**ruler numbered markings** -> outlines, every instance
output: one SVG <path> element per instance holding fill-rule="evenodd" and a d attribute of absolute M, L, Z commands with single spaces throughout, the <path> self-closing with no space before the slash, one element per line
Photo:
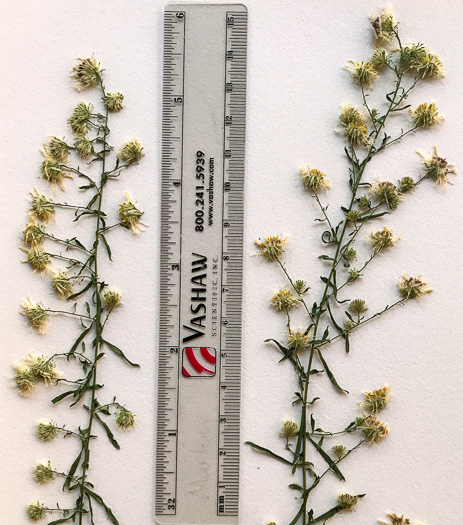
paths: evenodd
<path fill-rule="evenodd" d="M 242 260 L 243 254 L 243 207 L 246 88 L 247 14 L 245 6 L 234 4 L 169 4 L 165 12 L 163 102 L 161 245 L 161 281 L 156 482 L 156 520 L 159 524 L 237 524 L 239 488 Z"/>

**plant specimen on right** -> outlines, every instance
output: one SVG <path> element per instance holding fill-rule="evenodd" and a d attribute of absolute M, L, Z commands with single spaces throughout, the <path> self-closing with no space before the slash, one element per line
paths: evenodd
<path fill-rule="evenodd" d="M 335 390 L 343 394 L 348 393 L 338 382 L 327 361 L 325 350 L 334 342 L 342 342 L 347 353 L 350 349 L 350 336 L 368 322 L 405 303 L 428 295 L 432 290 L 421 276 L 405 274 L 397 277 L 397 300 L 371 313 L 366 299 L 355 297 L 354 283 L 365 276 L 367 269 L 377 257 L 382 257 L 400 238 L 389 225 L 374 226 L 380 218 L 386 218 L 398 208 L 410 193 L 427 181 L 444 187 L 449 181 L 449 176 L 456 169 L 434 148 L 429 155 L 421 153 L 422 172 L 418 180 L 405 174 L 397 182 L 367 177 L 367 169 L 372 159 L 416 131 L 423 132 L 445 120 L 432 100 L 412 105 L 409 100 L 414 89 L 420 83 L 443 77 L 443 63 L 421 43 L 404 45 L 399 34 L 399 26 L 390 10 L 384 9 L 371 20 L 376 44 L 369 61 L 349 61 L 346 68 L 358 86 L 362 110 L 346 103 L 342 108 L 339 119 L 342 133 L 346 142 L 344 149 L 348 165 L 348 202 L 341 207 L 340 217 L 336 218 L 323 202 L 322 194 L 330 189 L 330 181 L 324 172 L 309 166 L 301 169 L 302 185 L 319 207 L 322 216 L 316 219 L 325 226 L 321 239 L 326 249 L 319 257 L 327 265 L 327 273 L 320 277 L 323 284 L 320 297 L 311 298 L 309 283 L 292 275 L 283 260 L 287 238 L 281 235 L 274 235 L 255 242 L 261 255 L 281 268 L 287 282 L 270 300 L 270 305 L 286 319 L 286 340 L 268 339 L 282 354 L 281 361 L 293 368 L 295 375 L 292 404 L 300 408 L 298 420 L 290 418 L 284 420 L 281 431 L 282 451 L 276 452 L 251 441 L 247 442 L 252 448 L 286 465 L 296 479 L 288 487 L 297 493 L 299 504 L 289 525 L 325 523 L 339 513 L 353 510 L 365 495 L 341 492 L 326 511 L 311 508 L 311 495 L 329 473 L 345 482 L 345 477 L 340 467 L 343 460 L 361 447 L 379 444 L 389 433 L 388 425 L 379 419 L 379 413 L 388 406 L 390 387 L 386 384 L 364 394 L 358 415 L 337 430 L 322 429 L 316 422 L 315 407 L 320 401 L 320 392 L 313 389 L 312 378 L 325 373 Z M 392 87 L 387 88 L 384 99 L 373 104 L 368 90 L 381 81 L 384 85 L 392 80 Z M 357 253 L 359 234 L 365 230 L 365 225 L 371 228 L 367 240 L 369 254 L 364 261 Z M 303 328 L 294 327 L 291 319 L 292 311 L 298 307 L 304 310 L 307 322 Z M 388 514 L 392 525 L 408 525 L 411 520 L 395 514 Z M 398 121 L 404 127 L 396 133 L 391 123 Z"/>

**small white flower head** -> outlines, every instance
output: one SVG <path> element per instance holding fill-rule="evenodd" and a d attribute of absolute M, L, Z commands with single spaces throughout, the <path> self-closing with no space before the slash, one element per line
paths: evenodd
<path fill-rule="evenodd" d="M 284 252 L 284 246 L 288 241 L 288 237 L 284 237 L 281 235 L 267 236 L 263 241 L 254 241 L 255 245 L 260 249 L 257 255 L 261 255 L 265 257 L 268 261 L 274 261 L 279 260 Z"/>
<path fill-rule="evenodd" d="M 122 298 L 121 294 L 117 289 L 113 288 L 104 288 L 104 289 L 101 295 L 105 306 L 108 311 L 111 311 L 116 308 L 122 306 Z"/>
<path fill-rule="evenodd" d="M 15 363 L 14 367 L 16 371 L 16 381 L 20 394 L 27 397 L 36 391 L 38 384 L 38 379 L 36 375 L 21 361 L 20 363 Z"/>
<path fill-rule="evenodd" d="M 377 254 L 381 252 L 386 248 L 395 245 L 400 238 L 400 236 L 394 236 L 393 230 L 386 227 L 381 230 L 372 230 L 370 234 L 368 239 L 375 253 Z"/>
<path fill-rule="evenodd" d="M 350 302 L 350 303 L 348 308 L 349 312 L 359 316 L 363 313 L 365 313 L 368 309 L 368 308 L 365 301 L 361 299 L 355 299 Z"/>
<path fill-rule="evenodd" d="M 374 67 L 372 63 L 368 61 L 363 61 L 357 62 L 350 60 L 345 67 L 351 73 L 354 80 L 357 84 L 371 88 L 374 81 L 379 76 L 377 71 Z"/>
<path fill-rule="evenodd" d="M 365 415 L 361 418 L 357 418 L 357 428 L 363 432 L 368 442 L 373 444 L 377 444 L 380 442 L 388 435 L 389 431 L 387 424 L 380 422 L 377 418 L 372 415 L 367 415 L 363 414 Z"/>
<path fill-rule="evenodd" d="M 29 518 L 32 522 L 36 522 L 39 521 L 45 517 L 47 513 L 47 508 L 43 506 L 40 502 L 37 501 L 36 503 L 32 503 L 28 505 L 27 509 L 27 513 Z"/>
<path fill-rule="evenodd" d="M 299 296 L 304 296 L 302 295 L 306 294 L 309 289 L 309 288 L 307 284 L 304 280 L 297 279 L 294 283 L 294 288 L 296 292 Z"/>
<path fill-rule="evenodd" d="M 305 189 L 314 193 L 318 193 L 320 191 L 325 191 L 329 189 L 331 185 L 329 180 L 323 172 L 317 169 L 313 169 L 309 165 L 308 168 L 302 167 L 301 172 L 302 181 Z"/>
<path fill-rule="evenodd" d="M 437 147 L 435 145 L 433 153 L 431 157 L 425 155 L 419 152 L 417 152 L 423 159 L 425 166 L 426 174 L 425 176 L 430 178 L 435 181 L 436 185 L 446 186 L 450 181 L 447 175 L 450 173 L 456 173 L 456 167 L 448 163 L 446 159 L 439 156 L 437 151 Z"/>
<path fill-rule="evenodd" d="M 117 155 L 117 158 L 124 162 L 126 166 L 130 166 L 132 164 L 138 163 L 140 159 L 144 156 L 143 152 L 143 148 L 138 140 L 135 137 L 133 140 L 126 143 L 121 149 Z"/>
<path fill-rule="evenodd" d="M 354 510 L 354 508 L 358 502 L 361 497 L 352 495 L 345 493 L 341 493 L 338 497 L 338 504 L 343 510 L 352 511 Z"/>
<path fill-rule="evenodd" d="M 123 102 L 124 96 L 120 93 L 107 93 L 104 98 L 104 102 L 105 106 L 108 110 L 108 111 L 115 112 L 119 112 L 124 106 Z"/>
<path fill-rule="evenodd" d="M 365 399 L 363 402 L 359 402 L 359 407 L 365 410 L 370 414 L 376 415 L 380 411 L 387 407 L 389 402 L 389 395 L 390 387 L 388 386 L 383 387 L 383 388 L 375 390 L 371 392 L 364 392 Z"/>
<path fill-rule="evenodd" d="M 349 263 L 354 261 L 357 257 L 357 253 L 355 249 L 354 248 L 350 248 L 344 252 L 343 255 L 344 259 Z"/>
<path fill-rule="evenodd" d="M 342 445 L 336 445 L 332 447 L 332 450 L 335 455 L 338 459 L 341 459 L 346 453 L 346 447 Z"/>
<path fill-rule="evenodd" d="M 266 523 L 268 524 L 265 525 L 279 525 L 274 521 L 272 520 Z"/>
<path fill-rule="evenodd" d="M 129 192 L 125 192 L 125 201 L 119 205 L 119 214 L 120 220 L 123 226 L 127 229 L 131 229 L 133 233 L 137 234 L 140 233 L 140 219 L 144 212 L 140 211 L 137 207 L 133 201 L 131 196 Z"/>
<path fill-rule="evenodd" d="M 408 109 L 408 113 L 412 116 L 415 127 L 429 128 L 436 124 L 441 124 L 445 119 L 444 115 L 439 114 L 436 104 L 433 102 L 429 103 L 425 103 L 421 104 L 415 109 Z"/>
<path fill-rule="evenodd" d="M 50 422 L 43 421 L 38 423 L 37 423 L 35 431 L 36 436 L 39 440 L 44 442 L 53 440 L 58 434 L 58 429 L 54 423 Z"/>
<path fill-rule="evenodd" d="M 26 245 L 33 246 L 42 244 L 45 236 L 45 231 L 44 227 L 38 224 L 34 216 L 31 213 L 29 216 L 29 222 L 23 230 L 23 240 Z"/>
<path fill-rule="evenodd" d="M 342 126 L 342 130 L 348 142 L 354 145 L 368 145 L 370 141 L 368 136 L 367 121 L 363 114 L 349 104 L 343 104 L 339 119 Z"/>
<path fill-rule="evenodd" d="M 53 271 L 52 281 L 52 285 L 53 289 L 57 292 L 58 296 L 62 298 L 65 298 L 74 293 L 73 286 L 73 281 L 68 275 L 67 271 L 57 270 L 59 271 Z"/>
<path fill-rule="evenodd" d="M 435 55 L 427 53 L 421 60 L 419 64 L 417 64 L 416 68 L 419 74 L 421 74 L 422 78 L 430 78 L 428 79 L 437 78 L 445 78 L 444 67 L 442 61 Z"/>
<path fill-rule="evenodd" d="M 37 270 L 41 272 L 48 272 L 49 268 L 48 266 L 51 260 L 49 254 L 45 251 L 41 245 L 34 245 L 28 250 L 21 247 L 19 249 L 28 255 L 27 261 L 22 262 L 28 262 L 34 269 L 34 271 Z"/>
<path fill-rule="evenodd" d="M 89 137 L 82 135 L 78 135 L 80 136 L 76 136 L 75 143 L 76 151 L 83 159 L 88 160 L 94 153 L 94 148 L 93 141 L 88 138 Z"/>
<path fill-rule="evenodd" d="M 416 185 L 412 177 L 406 176 L 405 176 L 399 180 L 399 186 L 398 188 L 401 193 L 405 193 L 414 190 Z"/>
<path fill-rule="evenodd" d="M 372 184 L 370 190 L 372 194 L 376 197 L 380 204 L 386 204 L 391 210 L 395 210 L 398 206 L 404 199 L 403 195 L 399 192 L 398 188 L 392 182 L 388 181 L 381 181 L 378 176 L 377 182 Z"/>
<path fill-rule="evenodd" d="M 348 282 L 352 282 L 356 280 L 360 277 L 360 275 L 359 271 L 355 269 L 351 269 L 348 273 Z"/>
<path fill-rule="evenodd" d="M 133 429 L 136 425 L 136 421 L 135 414 L 128 410 L 122 407 L 116 412 L 116 420 L 115 424 L 117 429 L 124 431 Z"/>
<path fill-rule="evenodd" d="M 48 198 L 41 194 L 34 188 L 33 192 L 31 192 L 32 198 L 32 210 L 36 217 L 44 222 L 48 222 L 50 218 L 54 216 L 55 212 L 55 205 L 50 197 Z"/>
<path fill-rule="evenodd" d="M 304 331 L 293 328 L 291 328 L 288 334 L 288 347 L 297 353 L 297 352 L 302 351 L 308 348 L 310 344 L 313 339 L 313 331 L 312 329 Z"/>
<path fill-rule="evenodd" d="M 295 420 L 291 418 L 286 418 L 283 422 L 281 433 L 281 434 L 287 441 L 291 438 L 297 435 L 298 429 L 298 424 Z"/>
<path fill-rule="evenodd" d="M 389 64 L 390 60 L 390 57 L 387 51 L 381 47 L 377 47 L 374 51 L 370 62 L 376 71 L 379 71 Z"/>
<path fill-rule="evenodd" d="M 73 73 L 71 77 L 75 84 L 76 89 L 78 92 L 100 85 L 102 80 L 102 70 L 99 63 L 95 60 L 94 56 L 89 58 L 79 58 L 79 63 L 73 67 Z"/>
<path fill-rule="evenodd" d="M 46 323 L 48 318 L 48 314 L 44 306 L 40 303 L 34 303 L 29 297 L 21 303 L 22 310 L 21 311 L 22 314 L 27 316 L 27 319 L 30 325 L 41 333 L 45 332 Z"/>
<path fill-rule="evenodd" d="M 396 514 L 391 513 L 387 515 L 389 516 L 390 522 L 386 522 L 382 520 L 379 520 L 379 523 L 386 525 L 410 525 L 411 523 L 409 519 L 404 517 L 403 515 L 401 516 L 396 515 Z"/>
<path fill-rule="evenodd" d="M 79 102 L 75 108 L 71 116 L 68 120 L 68 124 L 71 128 L 74 134 L 79 136 L 83 135 L 87 135 L 89 123 L 91 119 L 92 115 L 93 106 L 84 102 Z"/>
<path fill-rule="evenodd" d="M 36 377 L 43 380 L 46 386 L 50 384 L 55 383 L 57 378 L 59 378 L 61 375 L 55 367 L 55 364 L 53 360 L 43 355 L 38 355 L 32 350 L 24 360 L 24 362 Z"/>
<path fill-rule="evenodd" d="M 50 461 L 46 462 L 40 462 L 36 464 L 33 470 L 33 475 L 36 482 L 41 484 L 46 483 L 54 479 L 54 473 L 52 469 Z"/>
<path fill-rule="evenodd" d="M 373 28 L 375 38 L 378 43 L 390 43 L 394 37 L 397 23 L 396 22 L 392 10 L 388 7 L 382 9 L 379 15 L 374 15 L 370 18 Z"/>
<path fill-rule="evenodd" d="M 270 300 L 270 304 L 278 311 L 288 312 L 295 306 L 299 303 L 300 299 L 294 297 L 291 293 L 291 291 L 286 288 L 283 288 L 276 292 Z"/>
<path fill-rule="evenodd" d="M 74 178 L 69 172 L 67 167 L 59 162 L 50 157 L 48 155 L 42 163 L 41 168 L 42 178 L 43 178 L 52 184 L 53 188 L 54 187 L 59 184 L 62 190 L 66 189 L 65 188 L 64 181 L 65 178 Z"/>
<path fill-rule="evenodd" d="M 403 276 L 399 278 L 398 283 L 399 292 L 401 296 L 404 300 L 419 298 L 432 292 L 433 290 L 427 287 L 427 282 L 422 280 L 421 276 L 417 277 L 408 277 L 404 274 Z"/>
<path fill-rule="evenodd" d="M 361 209 L 367 209 L 371 207 L 371 202 L 370 198 L 366 195 L 362 195 L 358 200 L 359 206 Z"/>
<path fill-rule="evenodd" d="M 354 209 L 349 211 L 345 213 L 346 219 L 349 223 L 350 222 L 356 223 L 359 219 L 360 218 L 360 214 L 359 211 Z"/>
<path fill-rule="evenodd" d="M 345 332 L 350 332 L 355 328 L 356 324 L 356 323 L 350 320 L 348 320 L 343 323 L 343 327 Z"/>
<path fill-rule="evenodd" d="M 399 65 L 401 70 L 404 72 L 411 70 L 416 70 L 422 62 L 426 56 L 427 52 L 425 46 L 422 44 L 409 44 L 401 49 L 400 52 Z"/>
<path fill-rule="evenodd" d="M 64 138 L 62 139 L 55 136 L 51 136 L 49 141 L 43 146 L 43 152 L 45 156 L 49 156 L 54 160 L 61 163 L 66 163 L 68 160 L 70 146 L 65 142 Z"/>
<path fill-rule="evenodd" d="M 351 106 L 348 103 L 343 105 L 341 109 L 341 113 L 339 117 L 340 122 L 343 127 L 345 127 L 352 123 L 362 124 L 365 125 L 367 121 L 364 115 L 355 108 Z"/>

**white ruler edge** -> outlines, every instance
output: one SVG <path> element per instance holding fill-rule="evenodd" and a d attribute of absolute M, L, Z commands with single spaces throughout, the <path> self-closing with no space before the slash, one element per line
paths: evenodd
<path fill-rule="evenodd" d="M 237 524 L 239 487 L 241 342 L 241 319 L 246 88 L 247 14 L 245 6 L 238 4 L 168 4 L 165 13 L 163 102 L 161 243 L 161 287 L 156 484 L 156 522 L 164 524 Z"/>

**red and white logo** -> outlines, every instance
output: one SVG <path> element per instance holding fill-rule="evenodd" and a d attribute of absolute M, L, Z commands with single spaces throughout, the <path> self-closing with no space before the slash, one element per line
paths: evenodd
<path fill-rule="evenodd" d="M 216 371 L 216 352 L 215 348 L 197 347 L 185 347 L 183 351 L 182 376 L 187 377 L 211 377 L 215 375 Z"/>

